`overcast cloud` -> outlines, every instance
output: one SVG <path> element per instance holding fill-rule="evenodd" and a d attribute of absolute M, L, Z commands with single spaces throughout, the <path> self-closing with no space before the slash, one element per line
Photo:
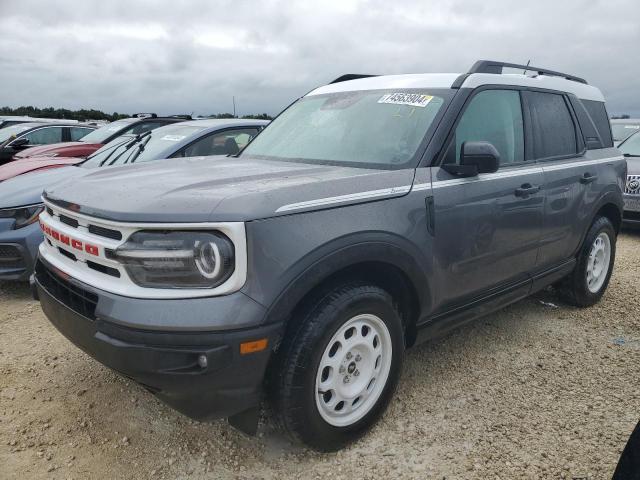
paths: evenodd
<path fill-rule="evenodd" d="M 117 1 L 57 0 L 53 2 L 21 0 L 0 0 L 0 105 L 77 108 L 97 108 L 108 112 L 211 113 L 232 111 L 232 98 L 235 94 L 239 114 L 276 113 L 309 90 L 344 73 L 464 72 L 477 59 L 485 58 L 532 64 L 579 75 L 600 88 L 608 99 L 610 113 L 640 115 L 639 79 L 640 5 L 637 0 L 539 0 L 535 2 L 495 1 L 349 1 L 176 1 Z"/>

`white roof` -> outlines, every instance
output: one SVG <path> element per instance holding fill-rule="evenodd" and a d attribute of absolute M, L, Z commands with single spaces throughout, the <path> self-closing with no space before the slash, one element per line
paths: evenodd
<path fill-rule="evenodd" d="M 450 88 L 460 74 L 449 73 L 441 74 L 416 74 L 394 75 L 370 77 L 331 84 L 320 87 L 312 91 L 307 95 L 315 95 L 350 91 L 388 89 L 417 88 L 433 89 L 442 88 Z M 604 98 L 600 90 L 593 86 L 555 76 L 545 75 L 540 75 L 533 77 L 521 74 L 495 74 L 475 73 L 469 75 L 462 84 L 461 88 L 473 88 L 490 84 L 534 87 L 555 90 L 575 94 L 578 98 L 603 102 Z"/>

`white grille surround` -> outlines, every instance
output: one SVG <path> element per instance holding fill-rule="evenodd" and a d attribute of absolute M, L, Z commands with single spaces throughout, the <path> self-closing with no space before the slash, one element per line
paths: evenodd
<path fill-rule="evenodd" d="M 640 196 L 640 174 L 629 174 L 626 181 L 625 186 L 624 193 L 628 195 L 636 195 Z"/>
<path fill-rule="evenodd" d="M 56 268 L 76 279 L 100 290 L 132 298 L 151 299 L 174 299 L 211 297 L 229 294 L 239 290 L 245 284 L 247 276 L 247 254 L 245 226 L 243 222 L 205 223 L 124 223 L 95 218 L 59 207 L 45 200 L 46 210 L 39 216 L 45 239 L 39 246 L 39 256 Z M 106 256 L 106 250 L 114 250 L 126 242 L 133 233 L 143 231 L 159 230 L 188 231 L 215 231 L 223 233 L 232 241 L 235 251 L 235 266 L 233 274 L 222 284 L 213 288 L 148 288 L 137 285 L 129 276 L 124 266 L 117 261 Z M 89 232 L 90 225 L 94 231 L 104 229 L 120 233 L 122 238 L 118 240 L 94 233 Z M 103 267 L 116 270 L 119 277 L 100 271 Z M 60 249 L 73 255 L 61 254 Z"/>

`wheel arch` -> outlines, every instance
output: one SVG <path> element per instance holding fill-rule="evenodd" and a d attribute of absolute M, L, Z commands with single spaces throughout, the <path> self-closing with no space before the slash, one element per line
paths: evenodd
<path fill-rule="evenodd" d="M 317 258 L 298 270 L 268 310 L 266 316 L 266 323 L 284 321 L 284 335 L 288 335 L 295 331 L 303 310 L 313 301 L 336 285 L 355 280 L 367 281 L 384 289 L 392 295 L 402 315 L 405 326 L 405 338 L 407 346 L 414 344 L 416 333 L 416 325 L 421 313 L 429 304 L 430 292 L 426 274 L 420 266 L 425 259 L 421 258 L 422 254 L 409 247 L 381 240 L 367 240 L 339 248 L 333 249 L 329 252 L 312 256 Z"/>

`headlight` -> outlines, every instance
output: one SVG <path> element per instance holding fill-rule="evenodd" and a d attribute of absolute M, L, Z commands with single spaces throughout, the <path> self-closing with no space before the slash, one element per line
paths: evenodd
<path fill-rule="evenodd" d="M 165 232 L 141 231 L 133 234 L 127 242 L 107 255 L 124 265 L 130 277 L 135 283 L 143 287 L 164 288 L 213 288 L 225 282 L 232 274 L 235 268 L 234 249 L 233 243 L 222 233 L 189 231 L 183 232 Z"/>
<path fill-rule="evenodd" d="M 14 229 L 18 229 L 36 222 L 40 213 L 44 210 L 44 205 L 40 204 L 41 205 L 36 205 L 10 209 L 0 209 L 0 218 L 12 218 L 15 220 Z"/>

